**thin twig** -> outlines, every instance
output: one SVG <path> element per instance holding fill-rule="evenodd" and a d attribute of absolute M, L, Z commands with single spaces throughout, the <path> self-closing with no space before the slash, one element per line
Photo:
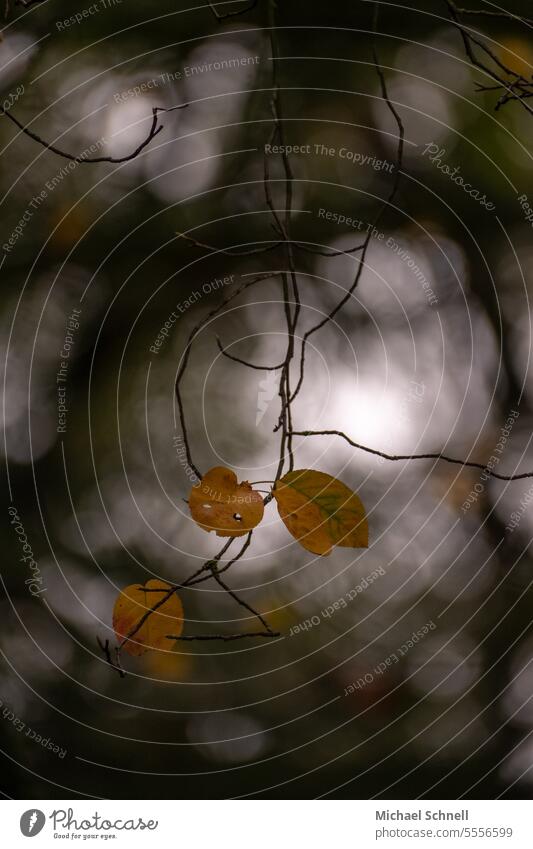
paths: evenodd
<path fill-rule="evenodd" d="M 280 633 L 273 630 L 263 616 L 250 605 L 242 599 L 221 580 L 220 574 L 228 569 L 243 556 L 250 544 L 253 531 L 249 531 L 245 542 L 235 557 L 222 567 L 218 565 L 223 556 L 236 539 L 231 537 L 215 556 L 207 561 L 180 584 L 173 585 L 166 588 L 146 588 L 140 585 L 138 589 L 148 593 L 163 593 L 162 597 L 150 607 L 119 645 L 115 649 L 116 660 L 112 660 L 108 641 L 104 644 L 97 638 L 100 646 L 108 662 L 123 678 L 125 674 L 120 664 L 121 651 L 126 642 L 132 639 L 146 621 L 179 589 L 190 588 L 201 582 L 214 578 L 224 591 L 262 623 L 267 632 L 255 632 L 221 635 L 167 635 L 168 639 L 188 641 L 217 640 L 229 641 L 249 637 L 279 637 Z"/>
<path fill-rule="evenodd" d="M 280 246 L 283 242 L 280 241 L 258 248 L 249 249 L 240 251 L 238 250 L 217 248 L 211 245 L 201 242 L 186 234 L 178 232 L 176 235 L 180 238 L 184 239 L 191 243 L 193 246 L 207 250 L 213 253 L 218 253 L 229 256 L 249 256 L 268 252 Z"/>
<path fill-rule="evenodd" d="M 222 355 L 231 360 L 254 370 L 269 371 L 275 371 L 281 369 L 285 363 L 281 363 L 273 366 L 263 366 L 251 363 L 250 362 L 230 354 L 223 347 L 220 338 L 216 336 L 217 345 Z"/>
<path fill-rule="evenodd" d="M 533 19 L 517 15 L 511 12 L 501 11 L 495 11 L 487 9 L 481 9 L 479 10 L 462 8 L 456 6 L 456 11 L 463 15 L 505 18 L 509 20 L 515 20 L 521 23 L 525 23 L 533 26 Z"/>
<path fill-rule="evenodd" d="M 355 448 L 390 461 L 421 460 L 438 460 L 468 468 L 475 468 L 483 471 L 489 476 L 504 481 L 514 481 L 529 478 L 533 478 L 533 472 L 508 475 L 500 474 L 492 470 L 487 463 L 484 464 L 450 457 L 440 452 L 435 452 L 418 454 L 392 455 L 379 450 L 370 448 L 361 444 L 355 442 L 347 436 L 344 432 L 336 430 L 323 430 L 319 431 L 293 431 L 293 435 L 298 436 L 338 436 L 342 438 Z"/>
<path fill-rule="evenodd" d="M 500 108 L 503 104 L 516 99 L 533 116 L 533 109 L 525 102 L 524 87 L 528 88 L 533 85 L 532 80 L 524 77 L 518 72 L 511 69 L 482 41 L 474 36 L 469 28 L 461 22 L 459 15 L 466 12 L 458 7 L 453 0 L 444 0 L 450 14 L 451 23 L 457 28 L 461 36 L 466 54 L 472 65 L 482 71 L 494 80 L 499 85 L 506 90 L 506 94 L 497 102 L 496 109 Z M 504 79 L 499 73 L 479 59 L 474 52 L 474 46 L 483 51 L 501 72 L 507 75 L 511 79 Z M 510 15 L 507 16 L 511 19 L 516 16 Z"/>
<path fill-rule="evenodd" d="M 188 587 L 190 582 L 207 569 L 211 570 L 216 567 L 217 563 L 233 542 L 235 538 L 230 538 L 225 544 L 221 550 L 214 558 L 207 561 L 186 580 L 178 584 L 169 586 L 167 590 L 162 590 L 164 594 L 151 608 L 147 608 L 146 613 L 141 617 L 137 623 L 123 639 L 118 648 L 118 652 L 137 633 L 149 617 L 154 613 L 175 593 L 180 589 Z M 159 588 L 153 589 L 141 586 L 138 588 L 146 593 L 162 591 Z"/>
<path fill-rule="evenodd" d="M 265 246 L 243 250 L 227 248 L 218 248 L 214 246 L 196 239 L 187 234 L 177 231 L 176 236 L 189 242 L 195 247 L 207 250 L 212 253 L 218 253 L 229 256 L 242 257 L 251 256 L 269 252 L 285 244 L 288 239 L 279 240 Z M 361 244 L 349 249 L 320 249 L 300 241 L 290 240 L 292 245 L 297 249 L 310 254 L 328 257 L 333 257 L 357 252 L 363 248 L 363 244 Z"/>
<path fill-rule="evenodd" d="M 253 10 L 258 4 L 258 0 L 253 0 L 246 8 L 221 14 L 216 10 L 215 5 L 211 0 L 206 0 L 207 5 L 214 15 L 218 22 L 241 15 Z"/>
<path fill-rule="evenodd" d="M 533 472 L 513 475 L 498 474 L 486 465 L 449 457 L 441 452 L 405 455 L 393 455 L 356 443 L 340 430 L 295 431 L 292 424 L 292 405 L 304 381 L 306 347 L 309 337 L 333 319 L 350 299 L 362 276 L 373 233 L 386 211 L 393 203 L 399 188 L 404 154 L 404 129 L 401 117 L 389 96 L 385 77 L 377 53 L 379 2 L 374 2 L 372 56 L 383 99 L 398 128 L 395 176 L 387 198 L 382 202 L 362 243 L 348 250 L 325 250 L 310 243 L 294 241 L 291 233 L 294 179 L 290 159 L 286 152 L 281 86 L 278 77 L 279 56 L 276 20 L 276 0 L 268 0 L 268 24 L 272 61 L 272 80 L 270 106 L 272 117 L 270 142 L 278 141 L 283 165 L 285 202 L 281 213 L 274 202 L 268 156 L 264 153 L 263 180 L 266 205 L 272 216 L 271 226 L 276 236 L 275 240 L 244 250 L 228 248 L 220 249 L 182 233 L 177 234 L 196 247 L 215 253 L 238 257 L 261 255 L 282 246 L 288 270 L 275 272 L 281 283 L 287 338 L 284 361 L 277 366 L 261 366 L 228 353 L 217 336 L 217 344 L 222 355 L 239 364 L 252 369 L 266 371 L 282 370 L 279 389 L 280 409 L 277 430 L 281 431 L 278 466 L 274 480 L 280 479 L 288 457 L 289 469 L 294 467 L 293 438 L 297 436 L 335 435 L 347 441 L 352 447 L 391 461 L 424 459 L 437 460 L 484 471 L 489 476 L 506 481 L 533 477 Z M 291 392 L 291 364 L 294 359 L 296 333 L 301 307 L 294 254 L 295 250 L 330 257 L 360 252 L 357 271 L 350 287 L 327 316 L 304 334 L 301 347 L 299 380 L 295 390 Z M 120 651 L 124 644 L 135 635 L 146 621 L 180 588 L 193 588 L 211 578 L 239 605 L 260 621 L 265 630 L 226 634 L 168 635 L 168 639 L 187 641 L 229 641 L 250 638 L 271 638 L 281 636 L 271 628 L 265 618 L 226 584 L 220 575 L 242 558 L 251 543 L 251 530 L 237 555 L 224 565 L 220 565 L 221 558 L 235 539 L 230 538 L 216 556 L 207 561 L 180 584 L 151 590 L 162 595 L 146 612 L 116 650 L 116 662 L 112 661 L 109 645 L 99 643 L 110 664 L 120 672 Z M 453 23 L 461 34 L 469 60 L 495 81 L 490 90 L 504 90 L 498 102 L 500 106 L 512 99 L 524 100 L 533 95 L 532 82 L 506 66 L 493 51 L 460 22 L 459 15 L 482 14 L 457 7 L 454 0 L 445 0 Z M 192 459 L 180 384 L 189 365 L 192 346 L 201 330 L 232 301 L 251 286 L 274 276 L 265 272 L 249 279 L 239 286 L 193 328 L 186 343 L 176 378 L 175 391 L 188 462 L 197 477 L 202 477 Z M 207 6 L 219 22 L 253 10 L 259 3 L 254 0 L 243 9 L 222 14 L 217 11 L 216 4 L 207 0 Z M 105 159 L 91 160 L 68 156 L 76 161 L 125 161 L 136 156 L 160 130 L 155 109 L 152 134 L 135 153 L 122 160 Z M 476 48 L 489 58 L 501 72 L 511 79 L 504 79 L 475 55 Z M 52 151 L 59 152 L 18 124 L 26 133 Z M 263 501 L 266 505 L 272 497 L 271 492 Z"/>
<path fill-rule="evenodd" d="M 158 115 L 160 111 L 167 111 L 159 106 L 152 109 L 152 122 L 150 130 L 147 136 L 137 147 L 134 151 L 129 154 L 122 157 L 103 156 L 97 157 L 89 157 L 82 155 L 75 155 L 61 149 L 46 141 L 40 136 L 31 130 L 12 114 L 12 111 L 0 106 L 0 114 L 6 117 L 19 128 L 20 131 L 46 149 L 61 157 L 79 164 L 85 164 L 108 163 L 119 164 L 131 161 L 137 157 L 153 140 L 162 130 L 164 125 L 159 123 Z M 174 108 L 184 108 L 189 104 L 184 104 Z"/>
<path fill-rule="evenodd" d="M 241 606 L 250 612 L 255 617 L 258 619 L 267 631 L 273 632 L 265 618 L 250 605 L 242 599 L 221 579 L 216 566 L 214 566 L 211 571 L 213 576 L 216 581 L 224 590 L 227 593 Z"/>
<path fill-rule="evenodd" d="M 281 272 L 281 279 L 287 330 L 287 348 L 279 386 L 279 395 L 281 403 L 279 422 L 281 428 L 280 451 L 276 478 L 281 476 L 287 455 L 290 472 L 294 467 L 294 458 L 292 446 L 292 438 L 289 434 L 292 428 L 291 389 L 291 364 L 294 357 L 296 331 L 301 309 L 300 299 L 291 234 L 291 223 L 293 192 L 293 174 L 285 140 L 281 91 L 278 75 L 279 52 L 276 38 L 277 32 L 275 13 L 276 9 L 276 0 L 268 0 L 268 21 L 272 63 L 272 95 L 270 104 L 274 124 L 271 136 L 272 140 L 277 137 L 279 142 L 285 178 L 285 216 L 283 222 L 275 210 L 270 191 L 269 180 L 269 170 L 265 146 L 264 165 L 264 180 L 266 201 L 273 215 L 275 227 L 283 238 L 289 273 Z M 289 276 L 292 292 L 294 311 L 291 311 L 289 296 Z"/>
<path fill-rule="evenodd" d="M 244 554 L 250 545 L 252 538 L 253 531 L 249 531 L 245 542 L 235 557 L 223 566 L 218 568 L 218 573 L 220 574 L 226 571 L 238 561 L 242 558 Z M 209 574 L 197 578 L 194 580 L 190 580 L 186 583 L 188 588 L 204 582 L 213 576 Z M 210 568 L 206 562 L 203 568 Z M 219 555 L 218 562 L 221 560 Z M 213 561 L 208 561 L 209 563 Z"/>
<path fill-rule="evenodd" d="M 188 463 L 197 478 L 201 479 L 202 475 L 194 463 L 191 452 L 180 385 L 188 366 L 192 346 L 196 337 L 208 321 L 220 312 L 233 300 L 251 286 L 265 279 L 271 278 L 273 275 L 265 274 L 260 274 L 247 280 L 243 283 L 233 292 L 225 298 L 212 310 L 191 330 L 185 347 L 180 366 L 177 373 L 175 384 L 175 394 L 178 406 L 180 420 Z"/>
<path fill-rule="evenodd" d="M 297 386 L 290 399 L 291 404 L 295 399 L 302 387 L 304 378 L 306 347 L 309 339 L 313 334 L 330 322 L 351 298 L 360 281 L 365 266 L 367 254 L 373 234 L 387 208 L 393 203 L 399 188 L 403 161 L 405 132 L 402 120 L 396 108 L 390 99 L 384 74 L 379 62 L 375 41 L 373 41 L 372 46 L 373 61 L 380 84 L 382 96 L 398 127 L 398 141 L 396 157 L 396 169 L 392 187 L 389 196 L 381 206 L 372 223 L 368 228 L 354 282 L 337 304 L 325 317 L 304 334 L 301 345 L 300 366 L 300 374 Z M 375 36 L 377 33 L 379 6 L 376 2 L 374 7 L 373 30 Z"/>
<path fill-rule="evenodd" d="M 120 665 L 118 658 L 118 654 L 116 652 L 116 662 L 113 662 L 110 649 L 109 641 L 107 638 L 104 643 L 98 636 L 96 638 L 98 645 L 103 653 L 109 666 L 115 670 L 119 675 L 122 678 L 126 677 L 126 674 Z"/>
<path fill-rule="evenodd" d="M 507 20 L 517 21 L 522 24 L 531 24 L 533 27 L 533 18 L 525 18 L 520 15 L 516 15 L 512 12 L 493 12 L 492 9 L 463 9 L 459 6 L 456 6 L 456 11 L 463 15 L 481 15 L 490 18 L 507 18 Z"/>
<path fill-rule="evenodd" d="M 280 632 L 275 632 L 270 630 L 265 632 L 244 632 L 233 634 L 220 634 L 190 635 L 182 635 L 178 636 L 174 635 L 167 635 L 167 639 L 186 641 L 232 641 L 241 639 L 258 637 L 263 638 L 275 638 L 281 636 Z"/>
<path fill-rule="evenodd" d="M 21 6 L 27 9 L 34 5 L 40 4 L 46 0 L 14 0 L 14 6 Z M 10 5 L 10 0 L 6 0 L 5 5 L 4 18 L 7 20 L 11 10 Z"/>

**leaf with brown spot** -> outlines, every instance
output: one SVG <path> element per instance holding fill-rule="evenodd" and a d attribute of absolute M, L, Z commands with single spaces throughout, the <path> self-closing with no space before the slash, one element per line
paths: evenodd
<path fill-rule="evenodd" d="M 231 470 L 224 467 L 215 467 L 206 473 L 198 485 L 192 488 L 189 498 L 189 505 L 192 517 L 199 526 L 209 532 L 214 530 L 219 537 L 235 537 L 245 535 L 262 521 L 264 510 L 263 498 L 260 493 L 254 490 L 248 482 L 238 483 L 236 474 Z"/>
<path fill-rule="evenodd" d="M 368 526 L 365 509 L 359 497 L 342 482 L 325 473 L 313 470 L 296 470 L 289 473 L 276 482 L 273 494 L 277 502 L 279 515 L 289 531 L 307 551 L 320 555 L 328 555 L 334 546 L 353 547 L 368 547 Z"/>
<path fill-rule="evenodd" d="M 179 636 L 183 629 L 183 607 L 181 601 L 170 585 L 158 580 L 149 580 L 144 587 L 134 583 L 122 590 L 115 603 L 113 613 L 113 626 L 119 645 L 126 641 L 120 648 L 131 655 L 138 656 L 150 650 L 170 650 L 176 642 L 166 638 L 170 634 Z M 158 608 L 150 612 L 154 607 Z"/>

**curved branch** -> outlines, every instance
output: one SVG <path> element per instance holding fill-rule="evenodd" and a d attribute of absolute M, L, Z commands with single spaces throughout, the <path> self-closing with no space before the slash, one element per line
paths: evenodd
<path fill-rule="evenodd" d="M 180 385 L 187 368 L 189 362 L 192 346 L 196 337 L 208 321 L 224 309 L 226 305 L 237 297 L 248 288 L 265 279 L 272 278 L 271 274 L 266 273 L 255 276 L 243 283 L 232 293 L 222 300 L 220 304 L 208 313 L 191 331 L 189 335 L 175 381 L 175 394 L 178 406 L 180 421 L 182 429 L 188 464 L 199 480 L 202 476 L 195 465 L 192 456 L 188 438 L 184 407 L 181 392 Z"/>
<path fill-rule="evenodd" d="M 152 122 L 149 133 L 133 152 L 122 157 L 105 156 L 95 157 L 87 157 L 83 155 L 75 155 L 61 149 L 46 141 L 36 133 L 31 130 L 10 112 L 0 105 L 0 113 L 9 119 L 22 133 L 48 150 L 61 157 L 79 164 L 87 164 L 106 163 L 121 164 L 135 159 L 152 141 L 162 130 L 164 125 L 159 123 L 158 113 L 162 111 L 168 111 L 160 107 L 154 107 L 152 110 Z M 186 108 L 188 104 L 184 104 L 175 108 Z"/>

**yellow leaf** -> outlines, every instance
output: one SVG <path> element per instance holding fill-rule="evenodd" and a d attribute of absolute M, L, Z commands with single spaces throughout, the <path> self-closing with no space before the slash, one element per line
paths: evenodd
<path fill-rule="evenodd" d="M 298 470 L 290 472 L 276 482 L 273 494 L 277 502 L 279 514 L 290 533 L 297 539 L 304 548 L 315 554 L 328 555 L 334 546 L 355 547 L 368 547 L 368 525 L 364 507 L 359 497 L 340 481 L 327 474 L 313 470 Z"/>
<path fill-rule="evenodd" d="M 159 580 L 149 580 L 144 587 L 134 584 L 127 587 L 121 592 L 115 603 L 113 613 L 113 627 L 119 644 L 131 635 L 121 649 L 131 655 L 138 656 L 150 650 L 170 650 L 176 641 L 167 639 L 167 635 L 180 635 L 183 629 L 183 607 L 181 601 L 175 592 L 170 594 L 171 586 Z M 147 616 L 149 610 L 159 604 L 158 608 Z M 139 623 L 146 617 L 139 628 Z"/>
<path fill-rule="evenodd" d="M 192 488 L 189 498 L 189 505 L 193 519 L 207 532 L 215 530 L 218 536 L 233 537 L 245 535 L 262 521 L 264 510 L 263 499 L 260 493 L 254 491 L 248 482 L 239 483 L 233 471 L 223 467 L 215 467 L 204 475 L 199 485 Z"/>
<path fill-rule="evenodd" d="M 499 51 L 501 61 L 514 71 L 527 79 L 531 79 L 533 72 L 533 51 L 529 40 L 517 38 L 503 38 L 502 43 L 503 48 Z"/>

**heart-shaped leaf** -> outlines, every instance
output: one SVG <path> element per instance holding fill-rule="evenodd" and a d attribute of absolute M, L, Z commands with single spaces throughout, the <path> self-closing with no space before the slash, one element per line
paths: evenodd
<path fill-rule="evenodd" d="M 183 607 L 181 601 L 170 585 L 158 580 L 149 580 L 144 587 L 137 584 L 130 585 L 122 591 L 115 602 L 113 614 L 113 626 L 117 639 L 121 643 L 126 640 L 121 649 L 131 655 L 138 656 L 150 650 L 170 650 L 176 641 L 167 639 L 167 635 L 180 635 L 183 629 Z"/>
<path fill-rule="evenodd" d="M 328 555 L 334 546 L 355 547 L 368 547 L 368 526 L 365 509 L 359 497 L 342 482 L 325 473 L 313 470 L 296 470 L 289 473 L 276 482 L 273 494 L 277 502 L 279 514 L 290 533 L 297 539 L 304 548 L 315 554 Z"/>
<path fill-rule="evenodd" d="M 218 536 L 227 537 L 235 537 L 245 535 L 262 521 L 264 510 L 263 499 L 260 493 L 254 491 L 248 482 L 239 483 L 233 471 L 223 467 L 215 467 L 205 474 L 199 484 L 192 488 L 189 498 L 189 505 L 192 517 L 200 527 L 209 532 L 215 530 Z"/>

